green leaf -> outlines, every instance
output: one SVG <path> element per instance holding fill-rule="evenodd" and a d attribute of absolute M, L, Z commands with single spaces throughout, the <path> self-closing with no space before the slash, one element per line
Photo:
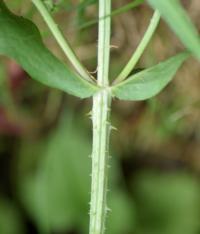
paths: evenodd
<path fill-rule="evenodd" d="M 85 98 L 93 95 L 99 88 L 86 81 L 77 75 L 73 73 L 61 62 L 46 48 L 42 41 L 41 36 L 36 26 L 30 21 L 21 17 L 16 16 L 9 11 L 1 0 L 0 5 L 0 54 L 7 56 L 16 60 L 32 78 L 50 87 L 59 89 L 73 95 L 81 98 Z"/>
<path fill-rule="evenodd" d="M 20 197 L 25 207 L 37 224 L 38 228 L 42 230 L 41 233 L 50 233 L 54 231 L 72 229 L 74 226 L 81 230 L 85 233 L 84 229 L 88 222 L 88 211 L 89 207 L 88 203 L 89 199 L 90 179 L 89 175 L 90 171 L 90 159 L 88 156 L 91 152 L 90 138 L 89 138 L 81 121 L 68 112 L 69 113 L 63 115 L 62 119 L 58 126 L 46 139 L 36 141 L 24 140 L 19 156 L 21 160 L 18 165 L 24 167 L 19 171 L 26 171 L 26 173 L 22 173 L 19 182 Z M 39 159 L 36 173 L 30 172 L 30 166 L 27 167 L 27 163 L 23 164 L 26 159 L 32 160 L 29 165 L 33 165 L 33 159 L 37 157 Z M 34 144 L 34 150 L 30 146 Z"/>
<path fill-rule="evenodd" d="M 136 222 L 136 211 L 134 201 L 121 189 L 112 189 L 112 193 L 109 194 L 108 199 L 109 209 L 110 207 L 111 211 L 109 214 L 108 212 L 107 225 L 107 233 L 111 234 L 132 233 L 131 231 L 135 230 Z"/>
<path fill-rule="evenodd" d="M 112 87 L 112 91 L 113 95 L 122 100 L 144 100 L 152 97 L 159 93 L 172 79 L 183 62 L 188 58 L 189 54 L 187 53 L 181 53 L 151 68 L 145 70 L 134 75 L 130 77 L 126 80 Z"/>
<path fill-rule="evenodd" d="M 184 233 L 191 234 L 197 234 L 199 229 L 199 194 L 200 194 L 198 182 L 196 178 L 188 173 L 178 172 L 162 173 L 154 171 L 143 171 L 138 174 L 132 186 L 133 186 L 137 207 L 138 220 L 136 230 L 138 230 L 137 234 L 180 234 Z"/>
<path fill-rule="evenodd" d="M 177 35 L 185 46 L 199 59 L 200 59 L 200 39 L 197 31 L 195 27 L 185 11 L 178 0 L 148 0 L 149 3 L 153 8 L 158 9 L 161 15 L 171 28 Z"/>
<path fill-rule="evenodd" d="M 8 198 L 0 197 L 0 233 L 5 234 L 10 234 L 8 233 L 16 234 L 20 234 L 25 233 L 24 226 L 21 215 L 19 211 L 17 206 L 15 205 L 13 201 L 6 199 Z"/>

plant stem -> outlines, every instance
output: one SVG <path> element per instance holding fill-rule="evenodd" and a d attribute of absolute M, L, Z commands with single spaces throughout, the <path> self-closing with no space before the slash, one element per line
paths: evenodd
<path fill-rule="evenodd" d="M 114 84 L 118 83 L 122 81 L 127 78 L 127 77 L 131 72 L 132 71 L 142 55 L 144 51 L 148 45 L 159 23 L 160 19 L 160 13 L 157 11 L 155 11 L 148 28 L 142 40 L 131 58 L 125 67 L 121 72 L 114 82 Z"/>
<path fill-rule="evenodd" d="M 42 0 L 32 0 L 33 3 L 36 7 L 40 13 L 51 31 L 59 45 L 71 63 L 79 74 L 85 79 L 91 82 L 94 82 L 85 68 L 79 60 L 75 54 L 69 43 L 60 30 L 58 26 L 52 17 Z"/>
<path fill-rule="evenodd" d="M 109 143 L 110 127 L 109 118 L 110 120 L 111 95 L 108 87 L 109 83 L 109 71 L 110 49 L 110 17 L 109 17 L 99 21 L 98 60 L 98 76 L 97 81 L 98 85 L 104 88 L 98 93 L 94 95 L 93 100 L 93 109 L 92 113 L 93 129 L 93 141 L 92 164 L 92 175 L 90 213 L 90 234 L 103 234 L 105 227 L 105 220 L 107 208 L 106 201 L 108 169 Z M 106 16 L 110 14 L 111 10 L 111 0 L 99 0 L 99 19 Z"/>
<path fill-rule="evenodd" d="M 110 126 L 109 121 L 111 97 L 107 90 L 103 90 L 103 91 L 95 95 L 93 99 L 93 111 L 92 115 L 93 121 L 93 141 L 92 164 L 92 178 L 90 212 L 90 234 L 103 234 L 105 227 L 105 221 L 107 206 L 106 202 L 107 184 L 108 170 L 109 144 Z"/>
<path fill-rule="evenodd" d="M 143 0 L 134 0 L 136 1 L 127 4 L 117 9 L 112 11 L 110 15 L 106 15 L 105 17 L 98 19 L 91 20 L 85 23 L 81 24 L 78 28 L 79 30 L 83 30 L 84 29 L 92 26 L 99 22 L 99 20 L 103 20 L 104 18 L 111 17 L 127 12 L 127 11 L 136 7 L 140 5 L 145 1 Z"/>

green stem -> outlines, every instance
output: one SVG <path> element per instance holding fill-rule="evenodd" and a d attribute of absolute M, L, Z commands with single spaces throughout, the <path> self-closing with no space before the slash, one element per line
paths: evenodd
<path fill-rule="evenodd" d="M 133 2 L 129 3 L 124 6 L 123 6 L 118 9 L 112 11 L 110 15 L 106 15 L 105 17 L 98 19 L 91 20 L 85 23 L 84 23 L 78 27 L 79 30 L 83 30 L 84 29 L 92 26 L 99 22 L 99 20 L 103 20 L 104 18 L 111 17 L 127 12 L 127 11 L 136 7 L 140 5 L 145 1 L 143 0 L 136 0 Z"/>
<path fill-rule="evenodd" d="M 92 113 L 93 129 L 93 141 L 92 164 L 92 178 L 91 191 L 90 224 L 90 234 L 103 234 L 105 227 L 105 220 L 107 208 L 106 201 L 108 169 L 108 157 L 109 145 L 110 125 L 109 121 L 110 117 L 111 95 L 108 87 L 109 83 L 109 71 L 110 49 L 110 17 L 109 17 L 99 21 L 98 56 L 98 76 L 97 81 L 98 85 L 104 88 L 98 93 L 94 95 L 93 100 L 93 109 Z M 99 0 L 99 18 L 104 17 L 110 14 L 111 10 L 111 0 Z"/>
<path fill-rule="evenodd" d="M 92 115 L 93 121 L 93 141 L 92 164 L 92 179 L 91 192 L 90 215 L 90 234 L 103 234 L 105 227 L 105 220 L 107 208 L 106 199 L 107 188 L 108 166 L 108 159 L 110 127 L 109 119 L 110 117 L 110 111 L 111 97 L 108 91 L 103 89 L 103 91 L 95 95 L 93 99 L 93 111 Z"/>
<path fill-rule="evenodd" d="M 85 79 L 91 82 L 94 82 L 85 68 L 81 63 L 75 54 L 73 50 L 70 46 L 69 43 L 60 30 L 58 26 L 55 22 L 42 0 L 32 0 L 33 3 L 36 7 L 44 19 L 49 28 L 57 41 L 59 45 L 63 51 L 74 67 L 79 74 Z"/>
<path fill-rule="evenodd" d="M 99 86 L 101 86 L 105 87 L 109 85 L 109 77 L 108 79 L 109 74 L 109 70 L 110 50 L 110 24 L 111 20 L 110 17 L 105 18 L 105 17 L 106 15 L 110 15 L 111 9 L 111 0 L 99 0 L 99 19 L 100 19 L 104 18 L 104 20 L 99 20 L 99 26 L 98 45 L 98 81 Z"/>
<path fill-rule="evenodd" d="M 150 24 L 142 40 L 137 48 L 135 52 L 125 67 L 121 72 L 114 82 L 114 84 L 118 83 L 122 81 L 128 77 L 128 76 L 134 68 L 137 63 L 144 52 L 144 51 L 148 45 L 159 23 L 160 19 L 160 13 L 157 11 L 155 11 L 150 23 Z"/>

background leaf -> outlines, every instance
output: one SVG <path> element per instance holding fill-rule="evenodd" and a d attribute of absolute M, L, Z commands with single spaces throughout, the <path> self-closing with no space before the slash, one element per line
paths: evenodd
<path fill-rule="evenodd" d="M 6 199 L 2 197 L 0 197 L 0 233 L 5 234 L 11 234 L 9 233 L 15 234 L 19 234 L 24 233 L 24 231 L 23 222 L 22 222 L 20 213 L 18 211 L 18 207 L 15 207 L 15 206 L 12 201 Z"/>
<path fill-rule="evenodd" d="M 161 173 L 153 171 L 143 171 L 138 174 L 136 180 L 133 184 L 133 188 L 135 191 L 135 197 L 137 206 L 138 216 L 138 221 L 137 234 L 180 234 L 185 233 L 190 234 L 194 234 L 198 233 L 199 227 L 199 221 L 198 217 L 199 209 L 199 192 L 198 181 L 192 176 L 186 173 L 182 172 L 177 173 L 172 172 L 168 174 L 166 173 Z"/>
<path fill-rule="evenodd" d="M 68 93 L 79 97 L 84 98 L 88 97 L 92 95 L 96 92 L 98 88 L 73 73 L 61 62 L 45 47 L 41 39 L 40 33 L 34 24 L 30 21 L 21 17 L 16 16 L 9 12 L 4 3 L 2 1 L 0 4 L 0 54 L 5 55 L 14 59 L 28 72 L 31 77 L 44 84 L 51 87 L 59 89 Z"/>
<path fill-rule="evenodd" d="M 136 216 L 135 205 L 133 201 L 125 192 L 124 194 L 124 191 L 120 189 L 113 189 L 109 196 L 108 197 L 108 202 L 110 210 L 110 212 L 108 212 L 107 227 L 107 234 L 112 234 L 131 233 L 131 229 L 132 231 L 136 225 L 135 220 L 136 220 Z"/>
<path fill-rule="evenodd" d="M 72 114 L 68 114 L 68 116 L 64 115 L 64 117 L 56 131 L 51 133 L 51 135 L 42 146 L 37 147 L 35 154 L 40 154 L 40 160 L 37 171 L 32 175 L 29 171 L 29 176 L 23 179 L 23 183 L 20 183 L 22 200 L 33 218 L 36 222 L 39 228 L 45 232 L 55 230 L 64 230 L 67 228 L 77 227 L 79 229 L 87 229 L 88 220 L 89 198 L 90 179 L 89 175 L 90 171 L 90 164 L 89 155 L 91 151 L 90 141 L 87 135 L 83 130 L 80 123 L 76 122 L 76 127 L 75 127 Z M 29 155 L 26 148 L 21 151 L 27 155 Z"/>
<path fill-rule="evenodd" d="M 148 0 L 148 1 L 153 8 L 158 9 L 162 16 L 168 24 L 177 35 L 186 47 L 199 59 L 200 59 L 200 41 L 198 33 L 195 27 L 185 11 L 178 0 L 169 0 L 165 1 L 157 0 Z"/>
<path fill-rule="evenodd" d="M 159 93 L 171 80 L 174 76 L 178 69 L 184 61 L 188 58 L 188 54 L 186 53 L 181 53 L 151 68 L 147 69 L 132 76 L 123 82 L 122 82 L 117 85 L 113 86 L 112 91 L 114 95 L 115 96 L 122 100 L 144 100 L 152 97 Z"/>

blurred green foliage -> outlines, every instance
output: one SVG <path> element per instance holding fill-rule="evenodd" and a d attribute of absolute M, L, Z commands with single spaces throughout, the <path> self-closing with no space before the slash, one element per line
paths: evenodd
<path fill-rule="evenodd" d="M 22 221 L 19 213 L 17 208 L 14 203 L 2 197 L 0 199 L 0 233 L 5 234 L 12 234 L 10 233 L 17 234 L 24 233 L 24 230 Z"/>
<path fill-rule="evenodd" d="M 73 121 L 72 122 L 72 117 L 68 117 L 63 120 L 58 128 L 50 134 L 42 146 L 42 150 L 38 152 L 38 147 L 36 147 L 35 155 L 39 158 L 39 164 L 34 175 L 23 175 L 20 181 L 22 201 L 27 205 L 29 211 L 34 218 L 39 228 L 46 232 L 50 230 L 63 230 L 66 228 L 78 227 L 82 230 L 86 229 L 87 219 L 89 195 L 89 163 L 88 156 L 90 152 L 90 141 L 85 135 L 83 129 L 78 127 L 78 123 Z M 22 145 L 22 153 L 28 154 L 26 148 L 24 151 L 23 147 L 31 147 L 30 143 Z M 20 158 L 24 159 L 25 155 L 20 155 Z M 39 141 L 33 144 L 41 144 Z"/>
<path fill-rule="evenodd" d="M 183 233 L 192 234 L 198 233 L 200 227 L 199 223 L 199 219 L 200 197 L 200 189 L 198 183 L 194 177 L 190 176 L 186 173 L 177 173 L 167 174 L 151 172 L 147 171 L 139 174 L 135 182 L 134 186 L 137 208 L 138 206 L 138 229 L 136 233 L 143 234 L 148 234 L 152 233 L 157 234 L 161 233 L 164 234 L 179 234 Z"/>
<path fill-rule="evenodd" d="M 5 77 L 6 77 L 5 71 L 5 67 L 1 62 L 0 67 L 0 104 L 3 104 L 5 102 L 6 96 L 6 89 L 7 91 L 6 85 L 6 81 Z"/>

